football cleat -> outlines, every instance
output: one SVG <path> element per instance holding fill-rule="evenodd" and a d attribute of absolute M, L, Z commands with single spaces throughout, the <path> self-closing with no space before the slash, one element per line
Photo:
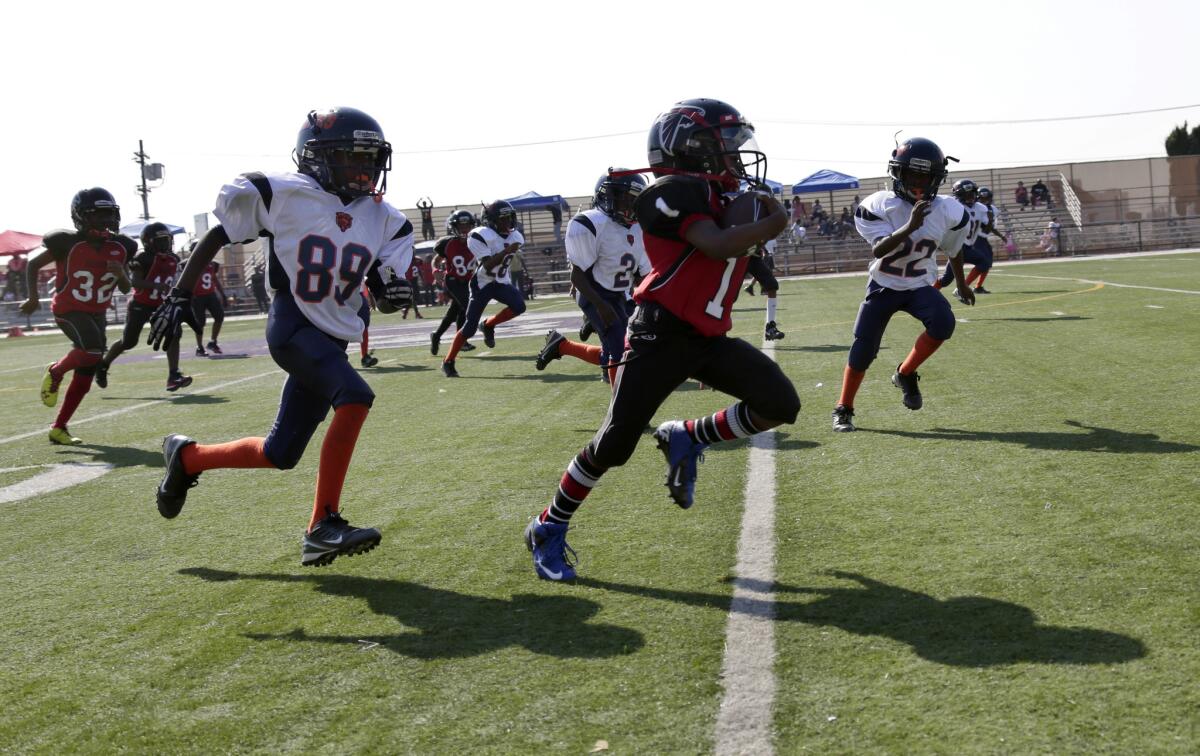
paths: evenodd
<path fill-rule="evenodd" d="M 703 453 L 708 445 L 693 441 L 683 421 L 667 421 L 660 425 L 654 433 L 658 447 L 665 455 L 668 466 L 666 482 L 671 497 L 677 505 L 684 509 L 692 507 L 698 460 L 703 462 Z"/>
<path fill-rule="evenodd" d="M 832 413 L 832 427 L 835 432 L 852 432 L 857 430 L 852 421 L 854 414 L 853 409 L 839 404 L 834 409 Z"/>
<path fill-rule="evenodd" d="M 764 339 L 770 341 L 783 339 L 785 337 L 785 333 L 780 331 L 777 327 L 775 322 L 773 321 L 766 324 L 764 332 Z"/>
<path fill-rule="evenodd" d="M 595 334 L 595 330 L 590 320 L 585 317 L 578 334 L 580 341 L 587 341 L 594 332 Z"/>
<path fill-rule="evenodd" d="M 207 350 L 212 353 L 219 355 L 223 353 L 216 341 L 210 341 L 207 345 Z"/>
<path fill-rule="evenodd" d="M 46 369 L 42 382 L 40 392 L 41 400 L 44 405 L 48 407 L 55 407 L 58 400 L 58 394 L 61 378 L 55 379 L 52 374 L 53 362 Z"/>
<path fill-rule="evenodd" d="M 95 366 L 94 379 L 96 385 L 101 389 L 106 389 L 108 384 L 108 366 L 102 361 Z"/>
<path fill-rule="evenodd" d="M 181 373 L 173 373 L 168 379 L 166 386 L 167 392 L 173 392 L 191 385 L 193 381 L 192 376 L 186 376 Z"/>
<path fill-rule="evenodd" d="M 901 389 L 903 393 L 903 402 L 904 406 L 911 410 L 919 410 L 923 405 L 923 400 L 918 385 L 920 378 L 919 374 L 915 372 L 909 375 L 900 374 L 898 365 L 896 372 L 892 375 L 892 384 Z"/>
<path fill-rule="evenodd" d="M 561 353 L 559 349 L 560 344 L 565 341 L 565 337 L 556 330 L 551 329 L 547 334 L 544 346 L 537 356 L 535 365 L 537 370 L 542 371 L 552 361 L 561 358 Z"/>
<path fill-rule="evenodd" d="M 535 572 L 539 578 L 554 581 L 568 581 L 576 579 L 576 571 L 573 566 L 577 563 L 575 551 L 566 543 L 566 536 L 569 526 L 564 523 L 540 522 L 539 516 L 535 516 L 524 531 L 524 540 L 532 556 Z"/>
<path fill-rule="evenodd" d="M 166 472 L 157 489 L 157 504 L 159 512 L 164 518 L 171 519 L 179 514 L 185 502 L 189 489 L 197 485 L 200 473 L 189 475 L 185 472 L 182 457 L 182 450 L 189 445 L 196 444 L 192 438 L 178 434 L 172 434 L 164 437 L 163 446 Z"/>
<path fill-rule="evenodd" d="M 755 295 L 754 284 L 752 283 L 743 289 L 747 294 L 753 296 Z"/>
<path fill-rule="evenodd" d="M 440 336 L 436 333 L 430 333 L 430 347 L 431 355 L 436 356 L 438 353 L 440 345 Z"/>
<path fill-rule="evenodd" d="M 337 556 L 351 556 L 368 552 L 377 546 L 381 541 L 381 532 L 374 528 L 360 528 L 352 526 L 337 512 L 332 512 L 317 523 L 310 531 L 306 532 L 302 540 L 302 566 L 325 566 L 332 563 Z"/>
<path fill-rule="evenodd" d="M 977 286 L 973 291 L 977 294 L 990 294 L 990 291 L 981 286 Z"/>
<path fill-rule="evenodd" d="M 482 332 L 485 345 L 489 348 L 495 348 L 495 326 L 490 326 L 485 322 L 480 325 L 480 329 Z"/>
<path fill-rule="evenodd" d="M 68 446 L 79 445 L 83 443 L 81 439 L 73 436 L 66 427 L 59 427 L 55 426 L 50 429 L 48 436 L 50 442 L 59 445 L 66 445 Z"/>
<path fill-rule="evenodd" d="M 195 355 L 198 357 L 208 357 L 208 354 L 202 346 L 198 346 L 195 351 Z"/>
<path fill-rule="evenodd" d="M 363 368 L 370 368 L 375 366 L 379 363 L 379 359 L 375 357 L 373 351 L 369 352 L 361 358 L 361 363 Z"/>
<path fill-rule="evenodd" d="M 466 352 L 472 351 L 476 349 L 474 345 L 469 342 L 464 342 L 461 348 L 461 351 Z"/>
<path fill-rule="evenodd" d="M 450 378 L 456 378 L 460 377 L 455 366 L 455 361 L 452 360 L 448 361 L 444 361 L 441 366 L 442 371 L 445 377 Z"/>

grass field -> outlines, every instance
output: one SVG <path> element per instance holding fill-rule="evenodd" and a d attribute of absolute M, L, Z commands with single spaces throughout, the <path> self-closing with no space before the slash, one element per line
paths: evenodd
<path fill-rule="evenodd" d="M 535 372 L 538 336 L 516 337 L 459 357 L 460 381 L 444 380 L 423 339 L 430 327 L 380 315 L 372 332 L 383 345 L 392 331 L 417 334 L 418 346 L 380 349 L 381 368 L 364 372 L 378 395 L 351 467 L 343 505 L 351 522 L 381 527 L 381 548 L 316 571 L 299 567 L 299 540 L 310 511 L 320 434 L 296 470 L 206 472 L 178 520 L 159 518 L 152 493 L 162 473 L 161 437 L 179 431 L 209 442 L 268 432 L 283 375 L 267 357 L 183 362 L 197 383 L 166 401 L 164 364 L 141 347 L 115 366 L 108 390 L 89 393 L 71 427 L 86 445 L 53 448 L 44 437 L 53 414 L 36 399 L 42 367 L 65 352 L 65 338 L 49 336 L 0 341 L 0 506 L 7 532 L 1 566 L 0 752 L 588 753 L 603 740 L 612 754 L 711 752 L 750 445 L 713 447 L 701 467 L 694 509 L 681 512 L 666 497 L 661 454 L 644 442 L 628 465 L 607 475 L 576 517 L 571 541 L 582 559 L 574 586 L 537 581 L 521 539 L 524 523 L 549 501 L 564 467 L 603 418 L 608 392 L 592 367 L 567 359 Z M 805 402 L 798 422 L 777 432 L 775 680 L 772 745 L 777 753 L 1197 753 L 1200 744 L 1200 253 L 1003 266 L 991 275 L 979 307 L 962 308 L 957 333 L 921 370 L 925 409 L 908 412 L 887 379 L 919 333 L 919 323 L 898 314 L 857 400 L 858 434 L 834 434 L 829 426 L 865 276 L 788 281 L 783 285 L 776 356 Z M 655 420 L 706 415 L 730 401 L 691 383 L 672 397 Z M 764 299 L 741 296 L 734 334 L 759 342 Z M 225 344 L 261 339 L 262 321 L 227 323 Z M 90 479 L 38 497 L 20 496 L 32 480 Z M 537 299 L 527 320 L 559 311 L 576 321 L 567 299 Z"/>

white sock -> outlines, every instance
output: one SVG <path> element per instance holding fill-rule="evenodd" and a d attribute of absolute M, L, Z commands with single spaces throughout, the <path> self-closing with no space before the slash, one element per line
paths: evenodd
<path fill-rule="evenodd" d="M 775 322 L 776 304 L 776 297 L 768 297 L 767 301 L 766 318 L 767 323 Z"/>

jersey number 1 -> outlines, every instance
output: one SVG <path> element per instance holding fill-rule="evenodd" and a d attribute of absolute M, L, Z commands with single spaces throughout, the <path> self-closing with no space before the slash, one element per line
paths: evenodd
<path fill-rule="evenodd" d="M 713 298 L 706 303 L 705 310 L 706 314 L 714 318 L 723 319 L 725 314 L 725 307 L 723 301 L 729 289 L 734 269 L 739 258 L 733 257 L 727 259 L 725 269 L 721 278 L 719 287 Z"/>

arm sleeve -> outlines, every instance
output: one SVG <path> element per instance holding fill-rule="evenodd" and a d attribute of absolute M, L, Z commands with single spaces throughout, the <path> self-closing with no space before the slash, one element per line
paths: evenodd
<path fill-rule="evenodd" d="M 712 218 L 713 214 L 709 205 L 707 185 L 701 180 L 695 179 L 673 180 L 680 177 L 671 177 L 656 184 L 639 195 L 636 205 L 637 218 L 643 232 L 664 238 L 681 239 L 688 225 L 703 218 Z"/>
<path fill-rule="evenodd" d="M 469 235 L 467 241 L 467 245 L 470 252 L 475 256 L 476 260 L 480 261 L 494 254 L 484 237 L 478 231 L 472 231 Z"/>
<path fill-rule="evenodd" d="M 149 273 L 153 265 L 155 254 L 149 251 L 145 251 L 132 258 L 131 267 L 136 267 L 143 277 Z"/>
<path fill-rule="evenodd" d="M 391 237 L 383 246 L 379 254 L 379 264 L 390 268 L 403 278 L 403 272 L 408 270 L 412 263 L 415 243 L 412 223 L 403 214 L 396 211 L 387 228 L 392 233 Z"/>
<path fill-rule="evenodd" d="M 578 215 L 568 225 L 565 239 L 566 255 L 568 260 L 582 270 L 586 270 L 592 267 L 597 259 L 597 230 L 592 220 L 584 215 Z"/>
<path fill-rule="evenodd" d="M 56 230 L 45 235 L 43 239 L 43 245 L 55 261 L 60 261 L 65 260 L 68 255 L 72 245 L 71 235 L 68 231 Z"/>
<path fill-rule="evenodd" d="M 273 209 L 277 215 L 280 198 L 275 196 L 269 180 L 263 174 L 243 174 L 221 188 L 213 212 L 225 230 L 231 242 L 251 240 L 259 236 L 261 231 L 273 232 Z"/>
<path fill-rule="evenodd" d="M 948 231 L 943 236 L 939 244 L 940 248 L 951 258 L 957 257 L 961 253 L 961 249 L 969 229 L 970 213 L 960 205 L 954 203 L 945 210 Z"/>
<path fill-rule="evenodd" d="M 864 205 L 860 205 L 855 212 L 855 227 L 860 236 L 869 244 L 873 246 L 880 240 L 892 234 L 895 230 L 885 216 L 877 215 Z"/>

